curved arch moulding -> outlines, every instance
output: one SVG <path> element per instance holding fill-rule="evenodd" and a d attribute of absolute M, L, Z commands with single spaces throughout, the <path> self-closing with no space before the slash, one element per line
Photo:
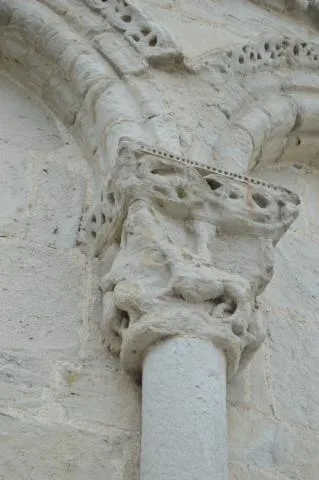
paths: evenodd
<path fill-rule="evenodd" d="M 58 117 L 68 127 L 79 143 L 86 158 L 90 161 L 96 179 L 99 183 L 101 176 L 115 160 L 119 138 L 124 135 L 145 141 L 144 117 L 153 113 L 152 109 L 156 108 L 156 114 L 161 113 L 161 105 L 146 105 L 147 99 L 139 99 L 141 85 L 131 87 L 129 78 L 120 78 L 118 68 L 105 60 L 88 41 L 72 29 L 65 20 L 45 5 L 35 0 L 0 0 L 0 68 L 28 89 L 36 94 Z M 156 142 L 156 128 L 148 132 L 148 139 L 153 135 Z"/>
<path fill-rule="evenodd" d="M 257 4 L 262 8 L 273 9 L 280 13 L 287 13 L 302 20 L 311 24 L 315 27 L 318 27 L 319 0 L 249 0 L 253 3 Z"/>
<path fill-rule="evenodd" d="M 192 67 L 195 71 L 200 71 L 211 80 L 214 85 L 219 86 L 222 93 L 219 102 L 228 120 L 228 125 L 220 129 L 212 154 L 214 162 L 232 171 L 243 172 L 251 171 L 262 162 L 276 162 L 280 159 L 312 162 L 317 154 L 319 143 L 315 136 L 319 130 L 319 78 L 317 72 L 319 68 L 319 50 L 317 45 L 298 39 L 283 37 L 263 38 L 256 45 L 246 45 L 231 51 L 211 54 L 198 60 Z"/>

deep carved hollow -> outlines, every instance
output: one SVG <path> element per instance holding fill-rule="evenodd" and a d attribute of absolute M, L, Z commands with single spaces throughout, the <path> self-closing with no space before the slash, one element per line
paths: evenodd
<path fill-rule="evenodd" d="M 140 31 L 141 31 L 142 35 L 145 36 L 149 35 L 151 32 L 150 28 L 145 26 L 146 27 L 142 27 Z"/>
<path fill-rule="evenodd" d="M 115 203 L 115 197 L 113 192 L 112 192 L 108 194 L 107 197 L 108 202 L 112 204 L 113 206 Z"/>
<path fill-rule="evenodd" d="M 237 304 L 235 300 L 232 298 L 224 296 L 226 295 L 221 295 L 221 296 L 211 300 L 210 302 L 213 304 L 214 308 L 212 312 L 213 317 L 214 316 L 230 316 L 234 314 L 236 312 L 237 308 Z"/>
<path fill-rule="evenodd" d="M 184 187 L 177 187 L 176 191 L 178 198 L 182 199 L 187 197 L 187 193 Z"/>
<path fill-rule="evenodd" d="M 121 323 L 121 328 L 123 329 L 127 329 L 129 327 L 130 321 L 129 317 L 127 313 L 123 311 L 123 313 Z"/>
<path fill-rule="evenodd" d="M 172 175 L 176 173 L 176 169 L 174 167 L 168 166 L 165 166 L 161 167 L 155 168 L 151 170 L 151 173 L 157 175 Z"/>
<path fill-rule="evenodd" d="M 158 37 L 154 36 L 149 40 L 149 46 L 153 47 L 157 45 L 157 38 Z"/>
<path fill-rule="evenodd" d="M 263 195 L 257 192 L 252 195 L 252 197 L 256 204 L 261 208 L 266 208 L 268 205 L 269 204 L 269 200 Z"/>
<path fill-rule="evenodd" d="M 206 181 L 212 190 L 215 190 L 219 189 L 222 185 L 221 183 L 216 180 L 212 178 L 206 178 Z"/>
<path fill-rule="evenodd" d="M 238 199 L 239 197 L 238 193 L 233 191 L 231 191 L 229 195 L 229 198 L 234 199 Z"/>
<path fill-rule="evenodd" d="M 127 15 L 123 15 L 121 18 L 124 22 L 129 23 L 133 20 L 132 19 L 131 15 L 125 14 Z"/>

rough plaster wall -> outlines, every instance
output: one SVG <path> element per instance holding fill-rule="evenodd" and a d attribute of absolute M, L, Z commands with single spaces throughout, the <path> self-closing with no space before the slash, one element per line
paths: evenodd
<path fill-rule="evenodd" d="M 318 171 L 297 164 L 267 168 L 257 173 L 262 178 L 280 183 L 297 191 L 302 195 L 303 205 L 301 215 L 277 246 L 275 276 L 260 299 L 261 308 L 265 313 L 268 332 L 266 343 L 257 354 L 249 368 L 242 376 L 238 376 L 229 388 L 229 422 L 230 458 L 234 480 L 269 480 L 273 479 L 314 480 L 318 478 L 319 465 L 318 456 L 319 434 L 319 381 L 318 377 L 319 359 L 317 340 L 318 334 L 319 256 L 319 235 L 318 208 L 319 176 Z"/>
<path fill-rule="evenodd" d="M 93 301 L 98 298 L 93 266 L 76 246 L 76 236 L 83 204 L 90 189 L 90 177 L 86 163 L 68 135 L 55 122 L 45 109 L 26 92 L 4 76 L 0 76 L 0 170 L 0 312 L 0 480 L 42 480 L 46 479 L 71 480 L 123 480 L 136 478 L 139 442 L 139 390 L 121 370 L 116 360 L 107 358 L 95 329 L 94 315 L 98 314 Z"/>

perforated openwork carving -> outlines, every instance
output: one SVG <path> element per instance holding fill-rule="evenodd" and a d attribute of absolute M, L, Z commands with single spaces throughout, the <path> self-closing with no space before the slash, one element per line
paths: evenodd
<path fill-rule="evenodd" d="M 303 66 L 304 68 L 317 69 L 319 65 L 319 51 L 317 46 L 301 39 L 294 39 L 286 37 L 275 36 L 271 36 L 261 40 L 256 44 L 247 44 L 235 49 L 222 53 L 211 53 L 201 60 L 204 65 L 217 68 L 223 73 L 242 73 L 255 72 L 262 69 L 275 68 L 286 66 Z"/>
<path fill-rule="evenodd" d="M 152 64 L 156 66 L 158 64 L 162 65 L 162 62 L 180 64 L 183 60 L 182 54 L 175 41 L 168 31 L 159 25 L 147 15 L 138 9 L 127 0 L 84 0 L 85 3 L 92 9 L 98 12 L 113 26 L 123 33 L 125 37 L 137 51 L 141 52 L 148 60 Z"/>

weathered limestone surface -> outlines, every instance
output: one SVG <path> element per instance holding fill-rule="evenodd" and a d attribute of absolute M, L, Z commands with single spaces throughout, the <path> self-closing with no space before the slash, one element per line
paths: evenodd
<path fill-rule="evenodd" d="M 50 425 L 18 420 L 9 416 L 1 415 L 2 440 L 1 457 L 2 457 L 0 479 L 4 480 L 8 478 L 26 480 L 31 478 L 36 480 L 46 478 L 73 479 L 86 480 L 88 477 L 101 480 L 106 477 L 104 472 L 108 472 L 109 478 L 134 478 L 132 471 L 132 465 L 135 461 L 135 456 L 131 454 L 135 449 L 138 439 L 128 433 L 110 428 L 108 432 L 101 435 L 85 431 L 74 429 L 64 425 Z"/>
<path fill-rule="evenodd" d="M 91 252 L 102 257 L 102 283 L 104 311 L 101 327 L 110 351 L 121 356 L 125 370 L 136 375 L 141 373 L 144 356 L 151 346 L 162 339 L 179 335 L 192 335 L 208 339 L 225 352 L 229 377 L 233 376 L 240 364 L 244 364 L 263 341 L 264 335 L 255 299 L 265 288 L 272 276 L 274 247 L 298 214 L 299 197 L 288 190 L 280 190 L 252 179 L 250 184 L 242 183 L 237 178 L 218 173 L 202 176 L 190 163 L 176 163 L 171 154 L 141 147 L 125 137 L 119 144 L 119 154 L 114 168 L 106 179 L 100 194 L 99 202 L 88 212 L 83 221 L 83 238 Z"/>
<path fill-rule="evenodd" d="M 318 470 L 316 451 L 319 440 L 318 415 L 318 383 L 316 379 L 316 372 L 319 367 L 317 349 L 317 301 L 319 288 L 318 273 L 319 262 L 318 247 L 318 225 L 314 200 L 318 191 L 318 174 L 311 168 L 296 166 L 270 168 L 261 172 L 263 177 L 270 181 L 275 179 L 288 186 L 293 186 L 303 197 L 303 211 L 286 236 L 278 245 L 276 253 L 276 266 L 274 278 L 261 298 L 261 309 L 265 312 L 268 331 L 266 343 L 254 358 L 246 371 L 234 381 L 229 390 L 230 416 L 229 430 L 231 441 L 231 457 L 236 463 L 232 466 L 234 478 L 264 478 L 287 478 L 292 479 L 315 478 Z"/>
<path fill-rule="evenodd" d="M 81 171 L 81 160 L 78 167 L 72 168 L 71 161 L 76 151 L 74 147 L 64 144 L 59 131 L 48 112 L 36 103 L 32 102 L 30 95 L 15 85 L 4 76 L 0 76 L 0 96 L 3 109 L 8 113 L 0 117 L 0 149 L 1 179 L 0 200 L 1 204 L 0 219 L 1 237 L 7 237 L 12 235 L 22 238 L 27 238 L 37 243 L 53 246 L 70 247 L 75 245 L 78 227 L 80 220 L 85 193 L 85 180 Z"/>
<path fill-rule="evenodd" d="M 0 233 L 0 427 L 1 433 L 0 478 L 35 480 L 54 478 L 67 479 L 119 479 L 137 478 L 139 439 L 139 390 L 121 370 L 113 358 L 106 359 L 95 324 L 94 298 L 98 298 L 93 267 L 75 245 L 85 192 L 90 190 L 90 178 L 86 164 L 68 136 L 58 128 L 51 115 L 25 91 L 1 75 L 0 90 L 2 110 L 6 115 L 0 114 L 1 176 L 0 205 L 1 218 Z"/>
<path fill-rule="evenodd" d="M 115 213 L 99 196 L 116 161 L 119 139 L 126 135 L 213 166 L 243 174 L 248 171 L 272 183 L 282 185 L 302 195 L 301 214 L 276 247 L 275 257 L 256 265 L 275 265 L 274 277 L 265 291 L 254 279 L 262 277 L 264 288 L 273 272 L 251 270 L 249 259 L 261 251 L 245 238 L 238 249 L 226 242 L 219 248 L 212 224 L 208 229 L 197 219 L 188 233 L 177 217 L 185 212 L 180 207 L 186 190 L 166 189 L 159 179 L 154 213 L 140 203 L 125 226 L 125 246 L 102 285 L 111 298 L 118 287 L 117 303 L 130 313 L 131 325 L 138 325 L 138 313 L 163 310 L 166 300 L 157 296 L 166 278 L 183 279 L 166 287 L 176 305 L 190 298 L 202 313 L 210 303 L 213 284 L 217 295 L 234 264 L 240 264 L 240 280 L 230 284 L 247 286 L 235 295 L 245 312 L 256 313 L 252 300 L 259 291 L 258 310 L 264 317 L 267 338 L 244 371 L 233 378 L 228 386 L 229 441 L 231 480 L 317 480 L 319 435 L 318 328 L 319 267 L 318 174 L 319 131 L 317 2 L 273 0 L 258 1 L 160 0 L 122 2 L 117 13 L 116 2 L 69 0 L 0 0 L 0 69 L 29 89 L 23 90 L 6 77 L 0 76 L 0 304 L 1 308 L 0 337 L 0 478 L 34 480 L 52 478 L 63 480 L 137 480 L 140 425 L 140 387 L 122 371 L 119 361 L 108 353 L 97 327 L 101 319 L 113 349 L 119 351 L 126 333 L 127 315 L 119 318 L 112 302 L 105 302 L 104 318 L 99 283 L 118 253 L 117 245 L 98 261 L 76 246 L 83 211 L 90 212 L 93 231 L 91 206 L 99 204 L 99 224 Z M 146 245 L 147 229 L 139 229 L 141 212 L 159 236 L 165 227 L 164 243 L 156 239 L 150 258 L 164 275 L 154 283 L 154 295 L 145 297 L 135 290 L 125 297 L 119 277 L 126 260 L 132 261 L 132 233 Z M 211 238 L 215 248 L 214 275 L 201 265 L 208 281 L 199 284 L 193 265 L 186 276 L 176 252 L 181 243 L 207 261 L 207 237 Z M 244 324 L 227 325 L 227 334 L 235 343 L 235 365 L 241 356 L 242 345 L 232 328 L 242 329 L 249 344 L 248 326 L 260 324 L 248 315 Z M 228 202 L 242 202 L 242 185 L 226 180 L 220 190 Z M 181 179 L 190 180 L 198 196 L 204 181 L 192 170 L 176 165 Z M 278 205 L 273 196 L 268 210 L 253 203 L 253 212 L 267 224 Z M 67 132 L 32 95 L 41 98 L 67 128 Z M 228 303 L 222 301 L 215 319 L 230 313 Z M 160 208 L 174 209 L 170 222 Z M 211 198 L 208 187 L 205 183 L 202 199 Z M 81 146 L 86 162 L 72 139 L 73 135 Z M 155 161 L 156 165 L 172 168 L 169 163 Z M 172 251 L 166 246 L 173 231 Z M 225 244 L 232 255 L 224 260 Z M 234 252 L 243 253 L 230 265 Z M 206 310 L 203 319 L 212 322 Z M 173 203 L 169 195 L 176 192 Z"/>
<path fill-rule="evenodd" d="M 257 37 L 262 33 L 297 33 L 306 32 L 306 28 L 299 24 L 295 24 L 284 16 L 276 16 L 276 20 L 265 10 L 260 8 L 246 0 L 235 3 L 231 0 L 226 0 L 222 2 L 205 0 L 194 2 L 192 0 L 180 1 L 169 0 L 163 1 L 153 0 L 149 2 L 145 0 L 140 0 L 140 4 L 149 9 L 155 17 L 165 25 L 169 26 L 175 34 L 178 41 L 183 46 L 183 50 L 187 56 L 201 55 L 210 50 L 223 49 Z M 196 37 L 196 42 L 192 40 Z"/>
<path fill-rule="evenodd" d="M 166 340 L 151 348 L 144 362 L 143 371 L 142 420 L 141 458 L 140 466 L 141 480 L 149 478 L 159 480 L 183 477 L 190 480 L 198 477 L 204 480 L 213 478 L 228 479 L 228 454 L 225 355 L 204 339 L 179 337 Z"/>
<path fill-rule="evenodd" d="M 253 2 L 266 8 L 272 8 L 279 12 L 291 14 L 292 15 L 307 22 L 307 21 L 316 28 L 318 28 L 319 12 L 319 4 L 318 0 L 252 0 Z"/>

